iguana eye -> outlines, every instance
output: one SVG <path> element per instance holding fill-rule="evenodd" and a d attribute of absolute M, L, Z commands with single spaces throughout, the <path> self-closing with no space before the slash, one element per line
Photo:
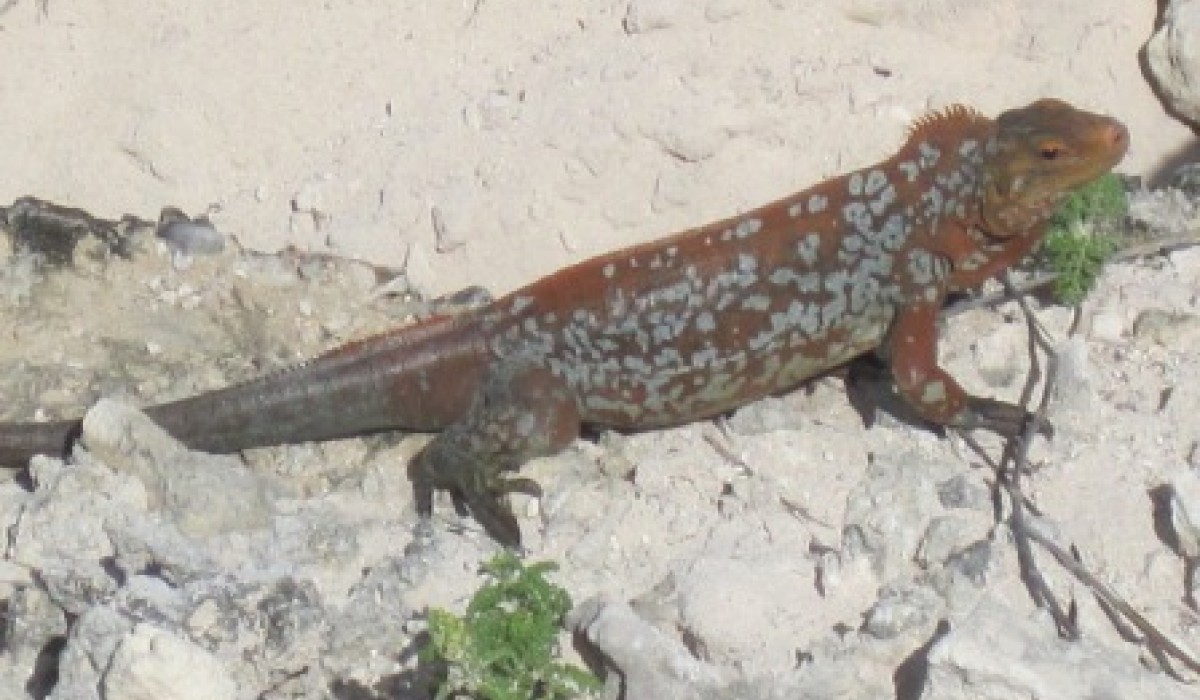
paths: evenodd
<path fill-rule="evenodd" d="M 1040 154 L 1043 159 L 1048 160 L 1053 160 L 1057 158 L 1062 154 L 1063 150 L 1062 146 L 1056 143 L 1048 143 L 1042 145 L 1040 149 Z"/>

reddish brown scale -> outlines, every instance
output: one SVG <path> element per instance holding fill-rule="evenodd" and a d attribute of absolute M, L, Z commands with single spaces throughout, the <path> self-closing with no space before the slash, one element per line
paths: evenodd
<path fill-rule="evenodd" d="M 1128 147 L 1128 134 L 1120 123 L 1049 99 L 990 119 L 959 105 L 919 120 L 895 156 L 736 217 L 576 264 L 473 312 L 429 321 L 345 346 L 298 367 L 226 389 L 147 409 L 149 415 L 190 446 L 217 451 L 386 430 L 444 430 L 410 465 L 419 513 L 430 513 L 434 488 L 446 488 L 502 543 L 519 543 L 519 529 L 501 496 L 512 490 L 536 492 L 536 483 L 502 476 L 530 459 L 558 451 L 574 439 L 582 424 L 641 429 L 704 418 L 786 389 L 872 349 L 886 349 L 897 387 L 919 414 L 936 423 L 1014 434 L 1027 418 L 1018 407 L 968 395 L 937 363 L 936 315 L 948 291 L 970 289 L 1024 257 L 1040 240 L 1048 214 L 1071 191 L 1113 168 Z M 78 420 L 48 424 L 0 424 L 0 461 L 20 464 L 36 453 L 60 452 L 78 428 Z"/>
<path fill-rule="evenodd" d="M 957 156 L 921 163 L 923 153 L 952 150 L 969 138 L 982 145 L 991 132 L 991 122 L 962 107 L 920 121 L 905 148 L 885 163 L 837 178 L 742 215 L 658 241 L 585 261 L 511 295 L 506 301 L 520 308 L 508 318 L 498 316 L 493 334 L 512 339 L 495 350 L 501 356 L 531 348 L 577 391 L 585 421 L 619 427 L 646 427 L 678 423 L 712 415 L 787 388 L 880 345 L 900 306 L 942 298 L 936 280 L 914 281 L 902 260 L 914 250 L 926 251 L 931 262 L 937 254 L 938 229 L 946 222 L 922 222 L 912 209 L 939 174 L 977 165 Z M 638 334 L 656 325 L 651 314 L 671 314 L 679 319 L 680 332 L 647 339 Z M 587 352 L 566 346 L 563 337 L 607 339 L 611 344 Z M 872 244 L 870 233 L 884 228 L 885 221 L 900 225 L 890 244 Z M 861 304 L 836 303 L 848 284 L 863 290 Z M 866 212 L 860 231 L 847 218 L 846 208 L 853 204 Z M 739 276 L 739 266 L 754 269 L 727 286 L 719 283 L 720 276 Z M 811 279 L 808 285 L 771 282 L 773 276 Z M 683 359 L 675 362 L 655 361 L 665 347 Z M 960 186 L 977 198 L 978 183 L 968 177 Z M 805 326 L 803 312 L 813 310 L 819 327 Z M 797 242 L 815 234 L 815 244 L 802 252 Z M 799 303 L 801 317 L 778 321 Z M 646 300 L 645 309 L 635 309 L 628 299 Z M 863 241 L 852 254 L 844 249 L 855 240 Z M 634 333 L 620 333 L 615 329 L 628 322 Z M 681 297 L 670 292 L 679 286 L 690 291 Z M 775 337 L 756 348 L 754 339 Z"/>

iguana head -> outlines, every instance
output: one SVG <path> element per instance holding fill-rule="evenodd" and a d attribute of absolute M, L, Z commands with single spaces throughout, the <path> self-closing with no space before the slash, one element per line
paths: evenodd
<path fill-rule="evenodd" d="M 1111 170 L 1123 157 L 1130 145 L 1127 128 L 1117 120 L 1077 109 L 1056 99 L 1041 99 L 1025 107 L 1004 112 L 995 121 L 994 133 L 987 146 L 983 166 L 982 231 L 988 235 L 1001 238 L 1039 234 L 1044 223 L 1062 200 L 1075 190 Z"/>

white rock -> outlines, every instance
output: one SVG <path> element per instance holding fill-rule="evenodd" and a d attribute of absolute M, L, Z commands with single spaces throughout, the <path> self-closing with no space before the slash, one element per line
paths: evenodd
<path fill-rule="evenodd" d="M 729 557 L 708 555 L 681 564 L 649 593 L 635 600 L 635 609 L 640 610 L 644 600 L 660 611 L 675 608 L 667 628 L 684 630 L 692 649 L 702 649 L 701 658 L 719 665 L 738 666 L 740 670 L 753 674 L 765 674 L 787 668 L 795 661 L 790 645 L 799 643 L 794 631 L 810 616 L 806 609 L 823 603 L 813 583 L 815 573 L 808 562 L 785 556 L 755 558 L 751 556 Z"/>
<path fill-rule="evenodd" d="M 989 595 L 971 614 L 955 623 L 952 630 L 935 643 L 928 656 L 928 674 L 921 700 L 1027 700 L 1031 698 L 1053 698 L 1057 700 L 1093 700 L 1097 698 L 1154 698 L 1158 700 L 1181 700 L 1195 697 L 1195 690 L 1162 674 L 1153 674 L 1138 663 L 1138 649 L 1132 645 L 1116 648 L 1103 646 L 1087 636 L 1077 642 L 1059 639 L 1052 623 L 1045 617 L 1024 618 Z"/>
<path fill-rule="evenodd" d="M 1117 342 L 1122 340 L 1126 325 L 1124 317 L 1120 312 L 1109 308 L 1104 308 L 1096 311 L 1090 320 L 1091 337 L 1097 340 L 1102 340 L 1112 342 Z"/>
<path fill-rule="evenodd" d="M 1169 480 L 1170 510 L 1170 520 L 1178 541 L 1181 552 L 1186 558 L 1193 559 L 1200 557 L 1200 476 L 1193 469 L 1182 469 Z"/>
<path fill-rule="evenodd" d="M 268 522 L 270 507 L 265 484 L 232 456 L 191 452 L 141 412 L 112 400 L 102 399 L 83 417 L 82 442 L 93 455 L 115 470 L 135 475 L 144 485 L 154 507 L 162 509 L 186 535 L 200 536 L 261 527 Z"/>
<path fill-rule="evenodd" d="M 1063 411 L 1089 419 L 1096 414 L 1096 383 L 1095 370 L 1090 357 L 1088 344 L 1082 337 L 1075 335 L 1067 339 L 1056 348 L 1058 359 L 1058 379 L 1054 387 L 1054 408 L 1056 412 Z"/>
<path fill-rule="evenodd" d="M 972 543 L 981 539 L 984 534 L 973 519 L 956 515 L 935 516 L 930 521 L 922 536 L 914 558 L 915 563 L 926 569 L 934 568 L 943 564 L 954 554 Z"/>
<path fill-rule="evenodd" d="M 120 643 L 132 631 L 133 625 L 110 606 L 96 605 L 79 616 L 71 628 L 67 643 L 57 661 L 58 680 L 48 700 L 101 700 L 102 676 L 110 666 L 111 659 Z"/>
<path fill-rule="evenodd" d="M 39 657 L 48 645 L 67 632 L 67 621 L 63 611 L 43 588 L 35 586 L 19 588 L 7 601 L 6 611 L 7 621 L 4 628 L 5 650 L 3 655 L 4 671 L 20 678 L 32 678 L 38 669 Z"/>
<path fill-rule="evenodd" d="M 1196 218 L 1196 204 L 1189 195 L 1181 190 L 1173 188 L 1151 190 L 1139 190 L 1129 194 L 1129 209 L 1128 214 L 1130 221 L 1155 231 L 1162 232 L 1164 236 L 1171 238 L 1179 238 L 1189 235 Z M 1185 248 L 1170 254 L 1172 258 L 1191 249 Z"/>
<path fill-rule="evenodd" d="M 113 656 L 111 667 L 102 681 L 106 700 L 160 700 L 165 697 L 180 700 L 230 700 L 237 697 L 237 687 L 224 668 L 211 654 L 194 644 L 175 635 L 147 624 L 138 624 L 129 635 L 124 638 Z"/>
<path fill-rule="evenodd" d="M 680 642 L 672 639 L 637 616 L 628 604 L 607 602 L 593 598 L 578 605 L 569 613 L 567 623 L 569 627 L 582 634 L 605 655 L 614 666 L 620 669 L 624 687 L 624 697 L 669 700 L 698 697 L 698 688 L 720 687 L 729 682 L 730 676 L 721 670 L 695 659 Z"/>
<path fill-rule="evenodd" d="M 1161 26 L 1146 46 L 1146 57 L 1149 71 L 1169 105 L 1179 116 L 1193 124 L 1200 124 L 1200 2 L 1193 0 L 1172 0 L 1165 9 Z"/>
<path fill-rule="evenodd" d="M 993 388 L 1004 388 L 1019 385 L 1024 381 L 1024 368 L 1028 365 L 1027 334 L 1024 324 L 1009 323 L 998 326 L 974 340 L 972 344 L 972 352 L 978 373 Z"/>
<path fill-rule="evenodd" d="M 911 630 L 932 629 L 934 623 L 946 604 L 930 588 L 914 585 L 894 588 L 890 587 L 884 589 L 879 600 L 867 611 L 863 625 L 863 632 L 879 639 L 889 639 L 897 637 Z"/>
<path fill-rule="evenodd" d="M 9 525 L 9 558 L 54 579 L 66 578 L 101 582 L 110 578 L 103 568 L 103 562 L 115 554 L 111 529 L 139 516 L 146 510 L 146 493 L 138 480 L 128 475 L 120 475 L 84 459 L 70 468 L 57 459 L 39 456 L 32 461 L 31 470 L 36 490 L 18 519 Z M 83 595 L 71 604 L 88 605 L 95 600 Z"/>

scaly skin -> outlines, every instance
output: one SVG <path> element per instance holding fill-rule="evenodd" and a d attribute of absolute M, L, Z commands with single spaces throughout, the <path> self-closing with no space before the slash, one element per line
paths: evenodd
<path fill-rule="evenodd" d="M 430 514 L 434 488 L 449 489 L 460 511 L 469 509 L 493 537 L 509 545 L 519 544 L 519 528 L 503 501 L 508 491 L 538 491 L 529 480 L 504 477 L 530 459 L 558 452 L 578 436 L 582 425 L 645 430 L 709 417 L 796 385 L 873 349 L 888 358 L 898 391 L 922 417 L 938 424 L 1016 434 L 1028 417 L 1020 407 L 968 395 L 937 363 L 936 317 L 947 293 L 971 289 L 1023 258 L 1042 238 L 1046 220 L 1063 197 L 1114 167 L 1128 148 L 1128 132 L 1119 122 L 1052 100 L 1042 100 L 992 120 L 961 106 L 919 120 L 902 150 L 884 162 L 828 181 L 740 216 L 576 264 L 472 312 L 434 319 L 342 347 L 302 365 L 236 386 L 146 409 L 149 416 L 192 448 L 222 453 L 271 444 L 335 438 L 383 430 L 442 431 L 410 464 L 419 513 Z M 21 465 L 37 453 L 62 454 L 79 429 L 79 420 L 0 425 L 0 464 Z"/>

